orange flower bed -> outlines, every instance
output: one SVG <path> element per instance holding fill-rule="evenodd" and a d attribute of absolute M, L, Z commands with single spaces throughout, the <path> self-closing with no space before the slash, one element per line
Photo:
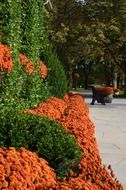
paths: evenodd
<path fill-rule="evenodd" d="M 56 180 L 56 176 L 53 169 L 49 167 L 47 162 L 43 159 L 38 157 L 36 154 L 29 151 L 24 148 L 20 148 L 17 152 L 15 148 L 11 148 L 8 150 L 4 148 L 0 148 L 0 189 L 7 190 L 27 190 L 25 189 L 32 190 L 48 190 L 54 187 L 55 187 Z"/>
<path fill-rule="evenodd" d="M 57 181 L 55 172 L 48 165 L 47 167 L 47 162 L 40 158 L 38 158 L 36 154 L 26 150 L 27 149 L 22 148 L 17 151 L 13 148 L 9 150 L 2 148 L 0 150 L 0 183 L 1 187 L 9 190 L 13 189 L 22 190 L 30 189 L 43 190 L 41 189 L 64 190 L 102 190 L 100 189 L 109 190 L 123 190 L 123 187 L 115 177 L 110 165 L 107 169 L 102 163 L 102 162 L 94 134 L 94 130 L 95 128 L 89 117 L 89 110 L 83 99 L 80 95 L 75 95 L 67 94 L 63 100 L 56 98 L 51 98 L 46 101 L 42 103 L 36 108 L 32 110 L 27 110 L 24 112 L 29 112 L 35 114 L 43 116 L 47 115 L 49 117 L 60 123 L 65 129 L 75 135 L 77 140 L 78 144 L 84 152 L 86 156 L 84 156 L 79 164 L 79 168 L 81 169 L 81 173 L 77 176 L 72 170 L 69 174 L 69 179 L 65 179 L 62 181 Z"/>
<path fill-rule="evenodd" d="M 11 55 L 11 51 L 8 47 L 8 46 L 1 44 L 0 45 L 0 71 L 5 71 L 9 72 L 12 71 L 13 67 L 13 64 Z M 25 70 L 28 74 L 32 74 L 34 71 L 34 64 L 24 55 L 20 53 L 19 56 L 20 62 L 24 68 Z M 43 61 L 39 61 L 39 72 L 43 79 L 45 79 L 46 78 L 48 74 L 48 70 L 45 64 L 43 63 L 41 62 Z"/>
<path fill-rule="evenodd" d="M 116 94 L 114 93 L 119 92 L 119 89 L 111 87 L 101 87 L 97 86 L 99 87 L 95 87 L 96 91 L 99 91 L 105 95 Z"/>
<path fill-rule="evenodd" d="M 26 110 L 23 112 L 27 112 L 40 116 L 47 116 L 52 119 L 57 120 L 55 119 L 60 119 L 64 113 L 65 106 L 66 108 L 67 106 L 67 105 L 65 101 L 61 99 L 54 97 L 49 99 L 48 99 L 44 102 L 39 104 L 35 109 L 31 110 Z"/>
<path fill-rule="evenodd" d="M 64 99 L 53 97 L 40 104 L 35 108 L 31 110 L 27 110 L 23 111 L 26 112 L 41 116 L 47 116 L 52 119 L 61 124 L 64 128 L 75 136 L 78 144 L 82 150 L 85 154 L 80 163 L 79 164 L 79 168 L 81 169 L 81 173 L 77 176 L 71 170 L 69 174 L 69 179 L 65 179 L 62 181 L 58 181 L 55 174 L 53 169 L 49 167 L 47 162 L 43 159 L 38 157 L 36 154 L 29 151 L 21 147 L 17 152 L 13 147 L 8 150 L 4 148 L 0 148 L 0 189 L 13 190 L 27 190 L 25 189 L 34 190 L 98 190 L 123 190 L 123 188 L 115 176 L 111 166 L 105 167 L 102 162 L 96 140 L 95 135 L 95 127 L 90 119 L 89 114 L 89 110 L 83 99 L 80 95 L 66 94 Z M 13 68 L 13 65 L 11 56 L 10 49 L 5 45 L 0 44 L 0 71 L 6 71 L 10 72 Z M 34 65 L 25 55 L 19 54 L 22 64 L 28 73 L 31 74 L 34 72 Z M 110 87 L 104 87 L 104 91 L 102 88 L 101 90 L 108 94 L 113 93 L 118 90 Z M 48 74 L 46 70 L 44 75 Z M 42 71 L 40 68 L 40 72 L 42 75 Z"/>
<path fill-rule="evenodd" d="M 106 168 L 102 163 L 96 139 L 94 135 L 95 131 L 95 127 L 93 123 L 91 121 L 89 117 L 89 110 L 83 99 L 80 95 L 76 95 L 68 94 L 64 97 L 64 101 L 57 98 L 52 98 L 41 104 L 36 108 L 32 110 L 26 110 L 26 112 L 28 112 L 39 115 L 44 116 L 47 114 L 47 116 L 53 119 L 59 123 L 68 131 L 72 133 L 76 137 L 78 144 L 84 152 L 86 156 L 84 156 L 79 165 L 79 168 L 83 171 L 77 176 L 71 171 L 69 175 L 69 179 L 62 181 L 57 181 L 56 185 L 54 189 L 57 190 L 76 190 L 74 189 L 83 190 L 103 190 L 101 189 L 107 190 L 111 189 L 112 190 L 123 190 L 123 187 L 115 177 L 113 171 L 111 167 Z M 45 111 L 46 105 L 48 109 L 48 111 Z M 53 106 L 56 109 L 52 109 Z"/>

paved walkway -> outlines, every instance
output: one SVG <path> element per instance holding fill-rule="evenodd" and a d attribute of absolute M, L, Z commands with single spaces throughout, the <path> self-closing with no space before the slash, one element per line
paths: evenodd
<path fill-rule="evenodd" d="M 111 104 L 106 104 L 105 106 L 97 103 L 94 105 L 90 105 L 91 100 L 90 96 L 86 96 L 85 99 L 86 102 L 89 106 L 90 113 L 90 117 L 92 121 L 95 125 L 95 134 L 99 148 L 103 163 L 103 164 L 107 165 L 111 164 L 113 169 L 116 176 L 123 185 L 124 186 L 124 190 L 126 190 L 126 99 L 118 99 L 114 98 Z"/>

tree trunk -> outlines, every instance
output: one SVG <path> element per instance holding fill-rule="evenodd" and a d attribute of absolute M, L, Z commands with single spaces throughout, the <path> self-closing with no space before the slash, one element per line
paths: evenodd
<path fill-rule="evenodd" d="M 113 84 L 114 88 L 117 88 L 117 73 L 116 72 L 114 73 Z"/>
<path fill-rule="evenodd" d="M 69 84 L 69 89 L 72 89 L 73 83 L 72 72 L 73 72 L 71 67 L 70 66 L 69 75 L 69 82 L 68 86 Z"/>

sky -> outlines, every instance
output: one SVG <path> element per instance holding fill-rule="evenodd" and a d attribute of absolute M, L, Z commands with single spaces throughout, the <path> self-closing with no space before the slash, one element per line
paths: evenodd
<path fill-rule="evenodd" d="M 76 0 L 76 2 L 80 2 L 85 3 L 85 0 Z"/>

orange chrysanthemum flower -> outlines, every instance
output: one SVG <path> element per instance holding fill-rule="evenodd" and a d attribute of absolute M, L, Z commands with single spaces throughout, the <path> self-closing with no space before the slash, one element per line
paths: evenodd
<path fill-rule="evenodd" d="M 0 44 L 0 71 L 4 71 L 11 72 L 13 68 L 13 64 L 11 54 L 10 48 L 6 45 Z M 32 61 L 30 60 L 24 55 L 20 53 L 19 56 L 20 62 L 24 68 L 25 70 L 28 74 L 32 74 L 34 71 L 34 65 Z M 43 79 L 45 79 L 46 78 L 48 74 L 48 70 L 46 65 L 43 63 L 41 62 L 43 61 L 39 61 L 39 72 Z"/>

